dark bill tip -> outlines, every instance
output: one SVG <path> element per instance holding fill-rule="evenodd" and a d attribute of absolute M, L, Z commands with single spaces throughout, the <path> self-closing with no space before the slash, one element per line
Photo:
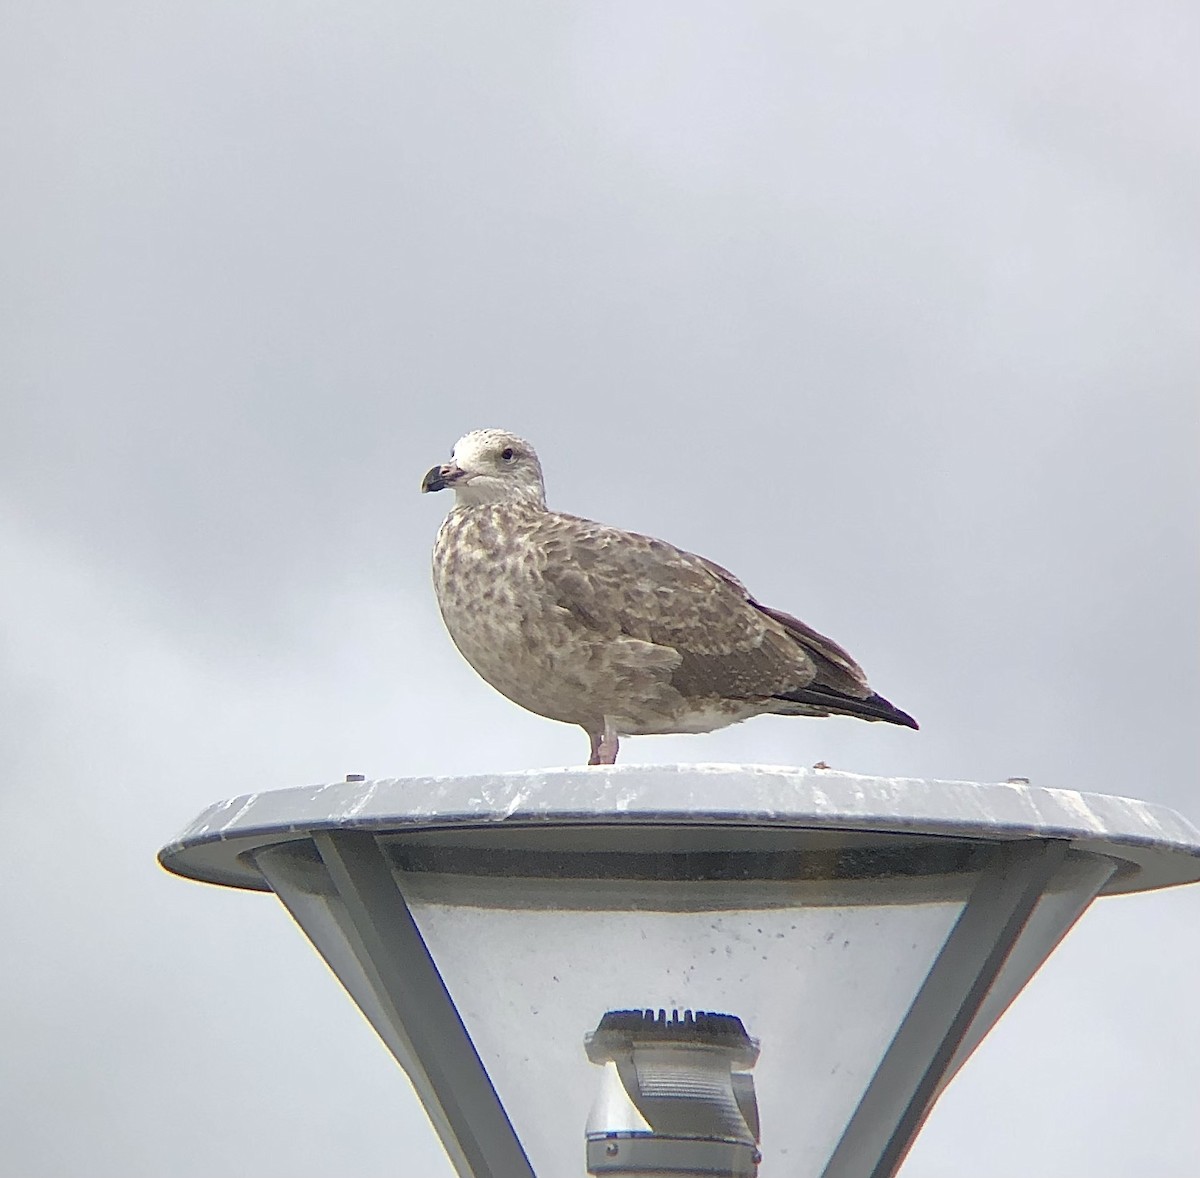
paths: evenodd
<path fill-rule="evenodd" d="M 433 492 L 445 489 L 448 485 L 443 475 L 443 468 L 439 466 L 435 466 L 429 470 L 422 480 L 421 487 L 421 492 Z"/>

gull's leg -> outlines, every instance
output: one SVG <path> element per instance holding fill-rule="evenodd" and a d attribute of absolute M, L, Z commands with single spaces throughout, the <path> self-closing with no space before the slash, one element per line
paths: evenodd
<path fill-rule="evenodd" d="M 600 764 L 615 765 L 619 744 L 618 736 L 610 721 L 606 718 L 604 731 L 600 739 L 598 752 Z"/>
<path fill-rule="evenodd" d="M 618 736 L 610 722 L 606 720 L 602 732 L 589 732 L 591 751 L 588 765 L 615 764 L 619 743 Z"/>

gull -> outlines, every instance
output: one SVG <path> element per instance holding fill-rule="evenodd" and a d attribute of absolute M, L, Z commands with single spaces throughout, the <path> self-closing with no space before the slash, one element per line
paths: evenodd
<path fill-rule="evenodd" d="M 456 498 L 438 533 L 433 554 L 433 578 L 440 611 L 452 641 L 477 674 L 511 701 L 540 716 L 583 727 L 590 740 L 589 765 L 615 764 L 620 736 L 708 732 L 762 714 L 817 716 L 841 715 L 917 728 L 917 721 L 871 689 L 863 671 L 843 648 L 792 616 L 758 602 L 734 575 L 711 561 L 654 538 L 547 509 L 541 461 L 530 442 L 502 429 L 481 429 L 467 434 L 454 445 L 448 462 L 432 467 L 421 482 L 423 493 L 452 489 Z"/>

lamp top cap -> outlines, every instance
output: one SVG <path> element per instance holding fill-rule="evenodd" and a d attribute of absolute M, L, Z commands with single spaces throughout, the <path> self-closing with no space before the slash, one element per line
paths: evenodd
<path fill-rule="evenodd" d="M 252 861 L 254 851 L 284 842 L 308 839 L 316 832 L 355 830 L 391 836 L 450 830 L 507 831 L 519 828 L 547 831 L 572 827 L 663 826 L 686 830 L 720 827 L 864 832 L 993 841 L 1054 838 L 1070 841 L 1075 848 L 1120 859 L 1123 867 L 1106 891 L 1137 891 L 1200 881 L 1200 830 L 1172 809 L 1124 797 L 1039 787 L 1017 780 L 989 783 L 864 776 L 831 770 L 757 765 L 683 764 L 647 766 L 628 765 L 536 770 L 463 777 L 389 778 L 270 790 L 212 804 L 159 853 L 160 864 L 175 874 L 211 883 L 257 890 L 270 890 Z"/>

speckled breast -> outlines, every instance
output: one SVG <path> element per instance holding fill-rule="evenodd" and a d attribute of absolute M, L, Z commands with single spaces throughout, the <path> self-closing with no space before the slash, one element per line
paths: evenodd
<path fill-rule="evenodd" d="M 528 530 L 516 526 L 511 506 L 455 508 L 446 519 L 438 535 L 433 558 L 433 579 L 443 619 L 454 643 L 476 672 L 510 700 L 538 714 L 572 723 L 583 723 L 593 708 L 586 685 L 563 669 L 589 662 L 577 636 L 573 635 L 539 575 L 536 549 L 528 537 Z"/>

